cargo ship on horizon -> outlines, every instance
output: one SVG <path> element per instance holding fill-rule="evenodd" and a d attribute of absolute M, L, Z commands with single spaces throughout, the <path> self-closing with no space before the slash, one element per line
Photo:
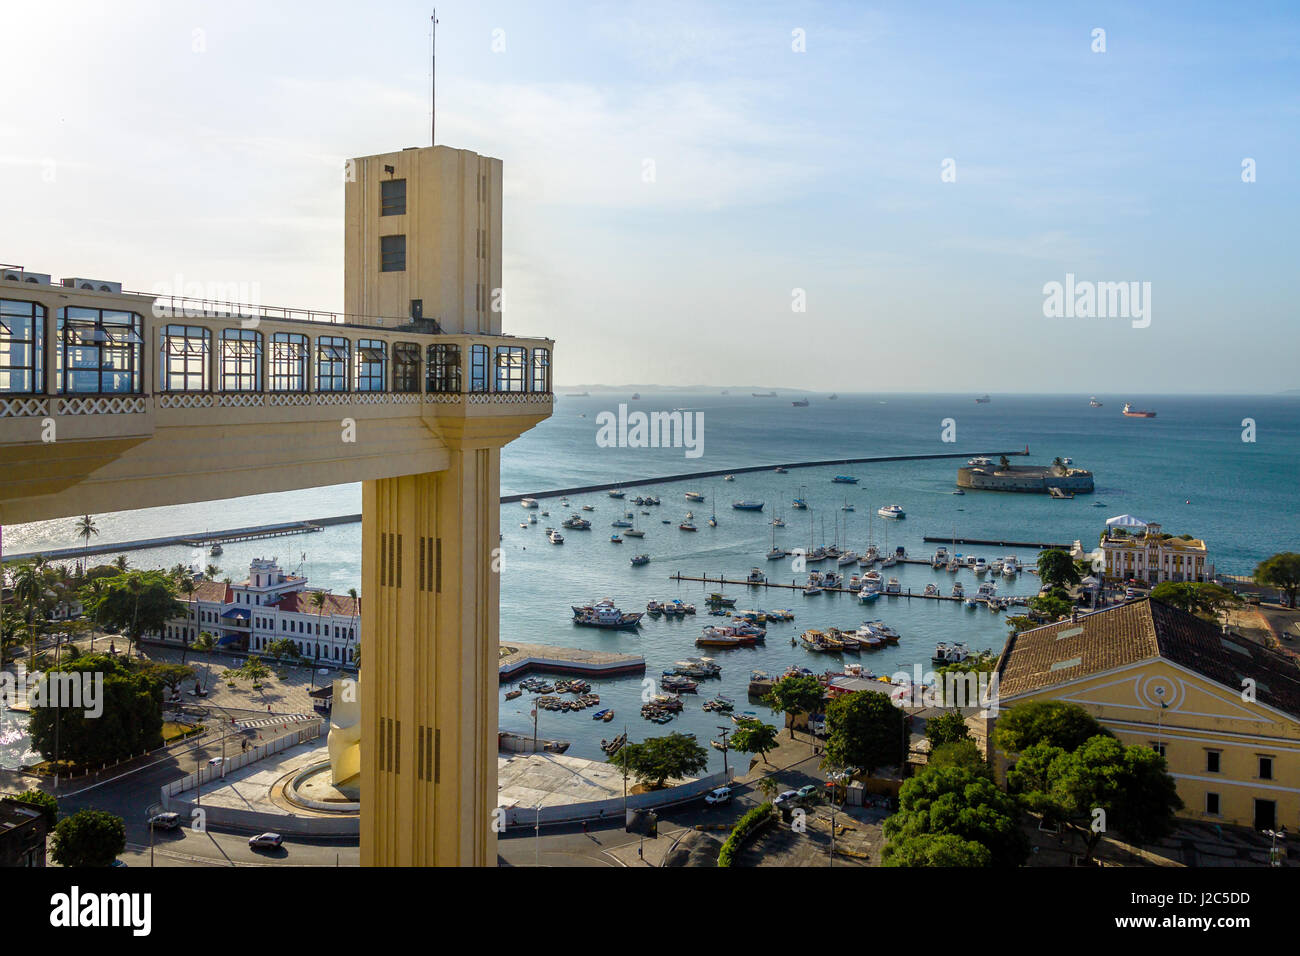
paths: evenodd
<path fill-rule="evenodd" d="M 1141 410 L 1133 409 L 1131 403 L 1126 402 L 1123 407 L 1122 414 L 1127 417 L 1152 418 L 1156 417 L 1156 412 L 1147 410 Z"/>

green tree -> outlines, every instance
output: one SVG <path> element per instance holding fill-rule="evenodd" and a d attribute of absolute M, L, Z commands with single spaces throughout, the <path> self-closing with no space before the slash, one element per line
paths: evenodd
<path fill-rule="evenodd" d="M 637 780 L 651 789 L 661 789 L 668 778 L 675 778 L 701 772 L 707 768 L 708 758 L 707 751 L 691 737 L 675 732 L 664 737 L 648 738 L 640 744 L 627 744 L 610 758 L 611 762 L 635 776 Z"/>
<path fill-rule="evenodd" d="M 791 719 L 794 715 L 815 712 L 821 707 L 825 692 L 824 688 L 816 678 L 810 675 L 791 675 L 778 680 L 761 700 L 775 712 L 783 712 Z M 794 737 L 793 723 L 790 722 L 790 737 Z"/>
<path fill-rule="evenodd" d="M 768 775 L 759 779 L 756 786 L 761 795 L 765 797 L 769 802 L 778 795 L 782 788 L 781 783 L 777 780 L 775 776 Z"/>
<path fill-rule="evenodd" d="M 1227 607 L 1240 603 L 1235 594 L 1227 589 L 1213 583 L 1191 582 L 1161 582 L 1150 593 L 1151 598 L 1189 613 L 1216 619 L 1219 611 Z"/>
<path fill-rule="evenodd" d="M 178 694 L 183 683 L 193 679 L 196 675 L 195 669 L 188 665 L 159 661 L 150 661 L 142 663 L 139 669 L 139 673 L 146 674 L 171 691 L 173 695 Z"/>
<path fill-rule="evenodd" d="M 127 758 L 158 747 L 162 742 L 162 684 L 150 674 L 139 671 L 128 662 L 103 654 L 87 654 L 50 668 L 42 678 L 38 688 L 48 705 L 32 708 L 29 725 L 32 743 L 47 760 L 67 761 L 80 766 L 92 766 Z M 81 700 L 60 699 L 63 695 L 53 693 L 50 683 L 52 676 L 79 673 L 82 689 Z M 85 688 L 97 682 L 98 676 L 102 676 L 102 694 L 92 707 Z M 60 684 L 68 678 L 58 677 Z"/>
<path fill-rule="evenodd" d="M 126 572 L 128 565 L 128 560 L 127 555 L 123 554 L 117 556 L 112 563 L 114 567 L 116 567 L 119 572 Z"/>
<path fill-rule="evenodd" d="M 22 607 L 29 632 L 29 670 L 34 669 L 35 650 L 38 638 L 38 622 L 44 620 L 44 609 L 47 598 L 47 590 L 44 559 L 38 556 L 35 560 L 23 562 L 16 567 L 12 574 L 14 600 L 18 607 Z"/>
<path fill-rule="evenodd" d="M 893 867 L 988 867 L 992 865 L 992 855 L 988 849 L 977 842 L 964 839 L 952 834 L 921 833 L 911 836 L 903 836 L 889 843 L 883 856 L 882 865 Z"/>
<path fill-rule="evenodd" d="M 178 578 L 178 590 L 186 595 L 187 624 L 196 623 L 197 606 L 198 602 L 194 600 L 194 595 L 197 589 L 197 585 L 193 577 L 187 573 Z M 183 632 L 182 664 L 185 662 L 190 646 L 190 629 L 188 625 Z"/>
<path fill-rule="evenodd" d="M 250 655 L 237 670 L 238 674 L 256 686 L 271 676 L 272 672 L 261 660 L 258 655 Z"/>
<path fill-rule="evenodd" d="M 1054 622 L 1069 616 L 1072 612 L 1072 606 L 1069 601 L 1050 594 L 1034 596 L 1028 601 L 1028 606 L 1031 611 L 1050 622 Z"/>
<path fill-rule="evenodd" d="M 1082 580 L 1078 569 L 1071 555 L 1062 550 L 1048 550 L 1042 552 L 1037 559 L 1037 567 L 1041 582 L 1052 587 L 1066 587 L 1077 584 Z"/>
<path fill-rule="evenodd" d="M 61 820 L 55 827 L 51 841 L 50 856 L 53 861 L 63 867 L 108 867 L 125 848 L 125 826 L 122 818 L 101 810 L 83 809 Z"/>
<path fill-rule="evenodd" d="M 301 655 L 295 641 L 287 637 L 282 637 L 269 642 L 264 649 L 268 656 L 274 658 L 283 658 L 291 660 L 301 660 Z"/>
<path fill-rule="evenodd" d="M 926 720 L 926 737 L 932 748 L 948 743 L 970 739 L 970 734 L 964 718 L 959 710 L 953 709 Z"/>
<path fill-rule="evenodd" d="M 1025 803 L 1069 824 L 1080 836 L 1085 848 L 1085 860 L 1091 859 L 1101 838 L 1113 829 L 1131 843 L 1149 843 L 1172 832 L 1175 812 L 1183 806 L 1173 779 L 1167 772 L 1165 759 L 1147 746 L 1126 746 L 1113 737 L 1100 735 L 1089 739 L 1071 753 L 1044 744 L 1030 749 L 1017 763 L 1017 772 L 1008 774 L 1008 784 L 1020 793 Z M 1018 768 L 1027 756 L 1032 765 L 1021 772 Z"/>
<path fill-rule="evenodd" d="M 745 721 L 740 723 L 730 737 L 729 748 L 740 752 L 752 754 L 756 753 L 761 756 L 765 764 L 770 763 L 767 757 L 768 752 L 777 746 L 779 732 L 776 727 L 756 721 Z"/>
<path fill-rule="evenodd" d="M 901 766 L 905 759 L 905 714 L 893 704 L 888 695 L 871 691 L 860 691 L 838 697 L 829 703 L 826 713 L 827 738 L 824 764 L 841 767 L 859 767 L 869 773 L 882 766 Z"/>
<path fill-rule="evenodd" d="M 317 615 L 317 635 L 321 635 L 321 620 L 326 601 L 326 596 L 325 591 L 312 591 L 308 602 L 316 609 Z M 310 653 L 311 643 L 309 640 L 307 644 L 309 651 L 307 656 L 319 658 L 319 653 L 314 654 Z"/>
<path fill-rule="evenodd" d="M 47 830 L 53 828 L 57 819 L 57 799 L 53 795 L 40 790 L 30 789 L 16 795 L 12 795 L 10 799 L 33 807 L 42 811 L 46 822 Z"/>
<path fill-rule="evenodd" d="M 999 789 L 987 776 L 956 767 L 932 767 L 902 784 L 899 797 L 899 811 L 884 821 L 884 830 L 889 842 L 881 856 L 888 863 L 896 853 L 905 852 L 912 841 L 925 834 L 950 835 L 962 841 L 975 843 L 989 850 L 988 866 L 1019 866 L 1029 854 L 1028 842 L 1020 826 L 1020 812 L 1017 800 Z M 903 847 L 899 850 L 890 849 L 897 840 Z"/>
<path fill-rule="evenodd" d="M 99 532 L 91 515 L 85 515 L 78 520 L 76 528 L 76 535 L 84 541 L 84 546 L 88 548 L 90 544 L 90 540 L 92 536 L 98 535 Z M 85 568 L 88 557 L 84 555 L 81 560 L 83 569 Z"/>
<path fill-rule="evenodd" d="M 1056 701 L 1044 700 L 1019 703 L 1007 710 L 997 721 L 994 736 L 995 746 L 1009 754 L 1022 753 L 1035 743 L 1046 743 L 1071 752 L 1093 736 L 1110 734 L 1096 720 L 1078 705 Z"/>
<path fill-rule="evenodd" d="M 979 775 L 992 777 L 992 770 L 976 743 L 972 740 L 966 739 L 939 744 L 931 750 L 928 763 L 928 767 L 957 767 Z"/>
<path fill-rule="evenodd" d="M 162 571 L 128 571 L 105 581 L 103 590 L 91 612 L 102 625 L 114 628 L 128 635 L 129 649 L 143 634 L 162 631 L 169 621 L 185 614 L 185 606 L 176 599 L 176 583 Z"/>
<path fill-rule="evenodd" d="M 1272 556 L 1259 564 L 1254 573 L 1254 580 L 1259 584 L 1276 587 L 1284 591 L 1287 597 L 1288 606 L 1293 609 L 1296 607 L 1297 592 L 1300 591 L 1300 553 L 1284 552 Z"/>

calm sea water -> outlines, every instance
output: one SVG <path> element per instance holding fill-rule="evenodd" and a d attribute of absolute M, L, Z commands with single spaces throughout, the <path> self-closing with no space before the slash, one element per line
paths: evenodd
<path fill-rule="evenodd" d="M 502 505 L 501 639 L 642 653 L 652 677 L 676 660 L 701 653 L 692 644 L 709 615 L 647 622 L 638 632 L 604 632 L 572 626 L 569 605 L 609 597 L 626 609 L 643 609 L 647 600 L 681 597 L 701 605 L 708 587 L 668 581 L 673 572 L 741 577 L 758 565 L 774 580 L 791 580 L 788 564 L 762 560 L 772 540 L 771 516 L 782 513 L 789 524 L 775 536 L 788 549 L 835 537 L 861 552 L 871 531 L 877 544 L 904 545 L 913 556 L 933 553 L 922 535 L 1095 544 L 1106 518 L 1126 512 L 1205 539 L 1220 572 L 1249 573 L 1258 561 L 1279 550 L 1297 550 L 1300 527 L 1296 488 L 1300 459 L 1300 399 L 1284 397 L 1145 397 L 1136 404 L 1159 412 L 1154 420 L 1121 417 L 1122 396 L 1098 396 L 1103 408 L 1089 408 L 1087 397 L 994 395 L 991 403 L 977 406 L 969 395 L 842 395 L 836 402 L 814 394 L 809 408 L 792 408 L 788 398 L 754 399 L 746 392 L 643 392 L 639 402 L 613 393 L 557 400 L 555 415 L 508 447 L 503 457 L 503 494 L 682 472 L 845 457 L 1011 451 L 1029 445 L 1029 463 L 1045 464 L 1059 454 L 1094 472 L 1097 493 L 1059 502 L 1045 496 L 986 493 L 951 494 L 959 460 L 886 463 L 739 475 L 735 481 L 646 482 L 645 492 L 659 494 L 664 504 L 637 518 L 647 537 L 610 544 L 611 522 L 631 506 L 600 493 L 572 497 L 570 511 L 592 503 L 592 532 L 566 532 L 564 546 L 548 545 L 541 530 L 566 516 L 556 501 L 538 525 L 520 528 L 528 513 L 517 504 Z M 711 737 L 722 722 L 698 706 L 712 693 L 727 693 L 743 709 L 766 710 L 743 702 L 751 668 L 780 672 L 791 662 L 821 669 L 837 662 L 788 643 L 809 626 L 855 627 L 867 618 L 882 618 L 903 634 L 898 647 L 859 656 L 863 665 L 883 674 L 927 663 L 937 640 L 960 639 L 979 649 L 1001 647 L 1005 633 L 1003 616 L 949 602 L 885 599 L 865 607 L 847 595 L 804 596 L 773 588 L 740 598 L 739 607 L 793 607 L 796 621 L 770 625 L 765 648 L 712 652 L 725 668 L 668 728 Z M 358 512 L 360 487 L 347 486 L 96 516 L 101 542 Z M 359 585 L 359 524 L 306 535 L 226 546 L 218 564 L 234 578 L 245 574 L 250 557 L 277 555 L 288 568 L 302 568 L 313 583 L 340 590 Z M 688 460 L 681 449 L 599 448 L 595 442 L 597 415 L 622 401 L 644 411 L 680 409 L 704 413 L 703 456 Z M 599 681 L 594 688 L 618 714 L 614 724 L 594 723 L 588 714 L 541 714 L 540 733 L 573 741 L 571 754 L 600 758 L 599 740 L 627 726 L 633 740 L 662 731 L 640 719 L 641 678 Z M 74 546 L 72 519 L 4 528 L 5 552 Z M 920 592 L 932 579 L 948 594 L 954 575 L 916 565 L 893 568 L 903 587 Z M 526 697 L 501 703 L 502 729 L 531 732 Z M 193 557 L 184 547 L 135 553 L 132 565 L 166 567 Z M 895 502 L 907 509 L 904 522 L 868 521 L 877 507 Z M 1011 585 L 999 578 L 999 593 L 1034 593 L 1038 579 L 1023 575 Z M 763 513 L 733 511 L 730 501 L 755 497 L 767 502 Z M 701 529 L 692 535 L 676 527 L 689 507 Z M 812 512 L 790 511 L 789 501 L 802 487 Z M 861 479 L 857 486 L 831 484 L 832 474 L 848 471 Z M 945 418 L 955 420 L 956 443 L 941 441 Z M 1256 422 L 1255 442 L 1242 442 L 1243 418 Z M 996 558 L 1008 549 L 971 547 L 957 549 Z M 631 568 L 629 558 L 640 551 L 653 556 L 648 566 Z M 710 504 L 687 503 L 685 490 L 704 492 Z M 718 528 L 705 524 L 716 494 Z M 958 576 L 972 592 L 976 578 L 962 571 Z M 1018 557 L 1031 563 L 1036 553 L 1020 549 Z"/>

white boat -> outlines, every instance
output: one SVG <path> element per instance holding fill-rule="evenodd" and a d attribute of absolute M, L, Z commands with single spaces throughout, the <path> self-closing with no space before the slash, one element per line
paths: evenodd
<path fill-rule="evenodd" d="M 950 558 L 946 547 L 940 546 L 935 552 L 931 560 L 932 568 L 938 568 L 944 566 Z"/>
<path fill-rule="evenodd" d="M 901 586 L 897 577 L 891 577 L 885 587 L 885 593 L 888 595 L 897 595 L 901 594 Z"/>
<path fill-rule="evenodd" d="M 686 500 L 703 502 L 705 500 L 705 496 L 700 493 L 687 491 L 684 496 Z"/>
<path fill-rule="evenodd" d="M 983 575 L 990 569 L 987 560 L 982 557 L 978 557 L 973 568 L 974 573 L 977 575 Z"/>
<path fill-rule="evenodd" d="M 959 581 L 954 583 L 953 587 L 951 591 L 951 597 L 960 599 L 964 597 L 964 588 L 962 583 Z"/>
<path fill-rule="evenodd" d="M 986 601 L 994 599 L 996 595 L 997 586 L 996 582 L 989 580 L 980 583 L 976 596 L 977 599 Z"/>
<path fill-rule="evenodd" d="M 1018 560 L 1015 555 L 1010 555 L 1003 558 L 1002 563 L 1002 574 L 1005 576 L 1013 576 L 1018 573 L 1019 569 Z"/>
<path fill-rule="evenodd" d="M 859 559 L 857 553 L 851 550 L 848 550 L 841 553 L 837 560 L 837 565 L 842 566 L 857 563 Z"/>
<path fill-rule="evenodd" d="M 767 560 L 778 560 L 786 557 L 786 553 L 783 549 L 773 546 L 766 555 Z"/>
<path fill-rule="evenodd" d="M 220 542 L 217 542 L 212 544 L 209 551 L 210 555 L 217 556 L 222 554 L 224 550 Z"/>
<path fill-rule="evenodd" d="M 723 479 L 725 481 L 735 481 L 734 476 L 729 474 L 730 475 L 725 475 Z"/>
<path fill-rule="evenodd" d="M 880 586 L 878 582 L 866 581 L 858 592 L 858 598 L 861 603 L 869 603 L 874 601 L 879 598 L 881 591 Z"/>
<path fill-rule="evenodd" d="M 528 520 L 528 524 L 534 524 L 538 523 L 538 518 L 537 514 L 530 514 Z"/>
<path fill-rule="evenodd" d="M 823 592 L 820 586 L 813 584 L 808 584 L 803 590 L 803 594 L 806 596 L 814 596 L 819 595 Z"/>
<path fill-rule="evenodd" d="M 979 560 L 973 555 L 967 555 L 964 560 L 964 564 L 967 569 L 974 570 Z"/>
<path fill-rule="evenodd" d="M 884 518 L 899 519 L 905 518 L 905 512 L 900 505 L 895 504 L 893 505 L 883 506 L 877 510 L 877 514 Z"/>
<path fill-rule="evenodd" d="M 930 583 L 925 586 L 924 595 L 931 597 L 936 597 L 940 594 L 938 586 L 934 583 Z"/>
<path fill-rule="evenodd" d="M 581 606 L 572 606 L 574 624 L 612 629 L 636 627 L 643 616 L 643 612 L 623 612 L 613 604 L 612 600 L 606 599 L 591 605 Z"/>
<path fill-rule="evenodd" d="M 882 576 L 880 572 L 874 569 L 866 572 L 862 576 L 862 584 L 865 586 L 873 586 L 879 589 L 883 582 Z"/>
<path fill-rule="evenodd" d="M 936 644 L 935 652 L 931 663 L 938 664 L 954 664 L 963 662 L 971 656 L 966 643 L 958 643 L 941 641 Z"/>
<path fill-rule="evenodd" d="M 527 497 L 520 500 L 521 506 L 526 509 L 534 509 L 539 507 L 539 503 L 537 499 Z"/>
<path fill-rule="evenodd" d="M 558 530 L 552 529 L 548 533 L 548 537 L 551 543 L 555 545 L 561 545 L 564 543 L 564 539 L 561 533 Z"/>
<path fill-rule="evenodd" d="M 747 577 L 747 583 L 756 585 L 763 584 L 767 582 L 766 574 L 760 569 L 756 567 L 751 569 Z"/>
<path fill-rule="evenodd" d="M 785 527 L 786 525 L 785 521 L 779 516 L 773 518 L 771 522 L 773 527 Z"/>
<path fill-rule="evenodd" d="M 896 555 L 890 554 L 883 558 L 880 562 L 882 568 L 893 567 L 897 562 Z"/>
<path fill-rule="evenodd" d="M 615 499 L 623 499 L 625 496 L 625 492 L 620 490 L 609 490 L 608 493 L 608 497 Z"/>

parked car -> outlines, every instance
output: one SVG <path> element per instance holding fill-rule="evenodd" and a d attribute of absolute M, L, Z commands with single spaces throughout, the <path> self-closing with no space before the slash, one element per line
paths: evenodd
<path fill-rule="evenodd" d="M 706 804 L 712 806 L 729 804 L 733 796 L 733 791 L 731 787 L 725 786 L 717 788 L 705 795 L 704 800 Z"/>
<path fill-rule="evenodd" d="M 176 829 L 180 826 L 180 817 L 178 813 L 174 812 L 161 812 L 149 818 L 148 822 L 149 826 L 153 829 L 171 830 Z"/>
<path fill-rule="evenodd" d="M 279 848 L 282 844 L 283 838 L 280 834 L 271 832 L 265 832 L 249 838 L 249 846 L 254 849 L 263 848 Z"/>
<path fill-rule="evenodd" d="M 787 790 L 778 795 L 773 802 L 773 807 L 776 808 L 793 805 L 798 802 L 798 792 L 794 790 Z"/>
<path fill-rule="evenodd" d="M 800 803 L 817 798 L 818 792 L 818 786 L 810 784 L 799 789 L 796 793 L 797 798 Z"/>

